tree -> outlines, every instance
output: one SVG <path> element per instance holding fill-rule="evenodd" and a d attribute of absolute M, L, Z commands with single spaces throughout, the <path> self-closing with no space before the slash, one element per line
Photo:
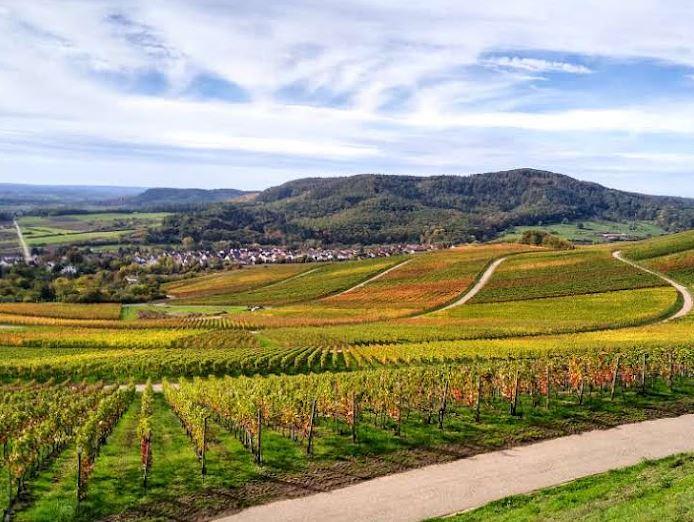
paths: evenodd
<path fill-rule="evenodd" d="M 195 245 L 195 241 L 192 237 L 188 236 L 185 236 L 182 241 L 182 245 L 185 250 L 191 250 L 193 249 Z"/>

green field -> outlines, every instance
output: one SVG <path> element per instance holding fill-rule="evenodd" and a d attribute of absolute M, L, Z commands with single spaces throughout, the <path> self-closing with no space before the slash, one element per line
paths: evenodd
<path fill-rule="evenodd" d="M 556 521 L 577 521 L 635 520 L 644 521 L 690 520 L 694 514 L 694 454 L 684 454 L 656 461 L 648 461 L 635 466 L 578 480 L 556 488 L 547 489 L 528 495 L 520 495 L 493 502 L 485 507 L 455 516 L 438 519 L 454 522 L 506 522 L 551 520 Z"/>
<path fill-rule="evenodd" d="M 16 230 L 13 224 L 11 222 L 7 223 L 0 223 L 0 255 L 16 255 L 20 253 L 20 248 Z"/>
<path fill-rule="evenodd" d="M 87 214 L 73 214 L 49 216 L 21 216 L 18 221 L 27 244 L 31 247 L 72 244 L 106 243 L 111 242 L 117 243 L 140 233 L 147 227 L 160 224 L 169 213 L 89 213 Z"/>
<path fill-rule="evenodd" d="M 666 234 L 666 231 L 654 223 L 647 221 L 638 221 L 626 223 L 607 221 L 582 221 L 571 223 L 531 226 L 517 226 L 507 230 L 501 235 L 500 241 L 517 241 L 526 230 L 545 231 L 573 242 L 580 243 L 604 243 L 609 241 L 602 234 L 623 234 L 632 239 L 643 239 Z"/>

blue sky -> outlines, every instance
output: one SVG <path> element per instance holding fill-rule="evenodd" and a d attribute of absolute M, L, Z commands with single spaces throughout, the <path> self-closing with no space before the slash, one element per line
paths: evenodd
<path fill-rule="evenodd" d="M 150 186 L 264 188 L 293 178 L 374 172 L 412 174 L 466 174 L 526 166 L 550 170 L 628 190 L 694 197 L 694 4 L 687 1 L 622 1 L 495 1 L 483 3 L 433 0 L 419 5 L 392 1 L 277 1 L 83 0 L 0 0 L 0 182 Z"/>

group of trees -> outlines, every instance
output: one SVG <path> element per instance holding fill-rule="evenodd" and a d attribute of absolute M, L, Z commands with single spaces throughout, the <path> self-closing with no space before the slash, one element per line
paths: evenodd
<path fill-rule="evenodd" d="M 572 243 L 565 239 L 541 230 L 526 230 L 519 241 L 520 243 L 550 248 L 556 250 L 569 250 L 574 248 Z"/>

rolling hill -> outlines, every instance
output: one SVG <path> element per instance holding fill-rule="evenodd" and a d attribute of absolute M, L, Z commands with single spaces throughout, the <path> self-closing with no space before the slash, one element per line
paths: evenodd
<path fill-rule="evenodd" d="M 211 204 L 229 201 L 245 197 L 252 197 L 255 193 L 232 189 L 160 188 L 94 186 L 77 186 L 10 184 L 0 183 L 0 215 L 9 220 L 14 214 L 28 213 L 35 214 L 63 214 L 75 211 L 81 212 L 111 210 L 160 210 L 179 210 L 203 209 Z"/>
<path fill-rule="evenodd" d="M 204 206 L 209 204 L 230 201 L 247 194 L 247 192 L 235 189 L 212 189 L 208 190 L 204 189 L 186 188 L 150 188 L 137 195 L 123 201 L 124 206 L 139 208 L 161 208 L 174 209 L 178 207 L 183 207 Z"/>
<path fill-rule="evenodd" d="M 490 239 L 509 226 L 544 224 L 593 219 L 619 221 L 654 220 L 669 231 L 694 227 L 694 199 L 638 194 L 612 189 L 559 174 L 529 168 L 468 176 L 439 176 L 425 177 L 365 174 L 347 177 L 299 179 L 265 190 L 251 200 L 216 205 L 202 211 L 171 216 L 160 230 L 153 232 L 152 239 L 158 241 L 178 241 L 187 236 L 203 242 L 226 240 L 237 244 L 253 242 L 269 244 L 312 242 L 327 244 L 382 243 L 426 241 L 446 241 L 455 242 Z"/>

